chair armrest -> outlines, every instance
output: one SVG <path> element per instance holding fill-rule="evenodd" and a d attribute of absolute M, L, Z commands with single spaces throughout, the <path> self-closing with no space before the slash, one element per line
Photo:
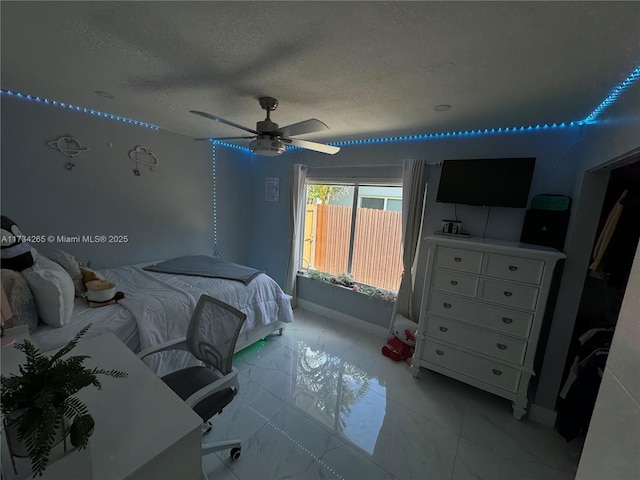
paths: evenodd
<path fill-rule="evenodd" d="M 237 378 L 238 371 L 232 367 L 232 371 L 210 384 L 195 392 L 185 400 L 185 403 L 192 408 L 199 402 L 213 393 L 224 388 L 228 387 L 230 383 L 237 388 L 238 387 Z"/>
<path fill-rule="evenodd" d="M 176 350 L 182 350 L 190 352 L 186 343 L 186 337 L 182 337 L 176 339 L 167 341 L 160 344 L 155 345 L 143 350 L 137 354 L 138 358 L 142 359 L 149 355 L 165 351 Z"/>

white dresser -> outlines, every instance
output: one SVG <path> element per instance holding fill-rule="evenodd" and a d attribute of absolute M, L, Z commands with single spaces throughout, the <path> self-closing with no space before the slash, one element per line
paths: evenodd
<path fill-rule="evenodd" d="M 428 258 L 424 290 L 412 366 L 413 376 L 418 376 L 420 367 L 425 367 L 513 401 L 513 415 L 519 420 L 526 413 L 530 380 L 534 373 L 534 362 L 555 266 L 565 255 L 557 250 L 514 242 L 475 238 L 454 238 L 434 236 L 427 238 Z"/>

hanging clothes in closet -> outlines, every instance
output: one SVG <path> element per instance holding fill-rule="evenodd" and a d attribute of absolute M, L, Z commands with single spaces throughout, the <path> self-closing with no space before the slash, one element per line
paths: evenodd
<path fill-rule="evenodd" d="M 593 260 L 589 267 L 590 270 L 595 271 L 599 271 L 601 264 L 618 223 L 624 207 L 623 206 L 622 201 L 628 193 L 626 188 L 610 212 L 594 247 L 592 258 Z"/>
<path fill-rule="evenodd" d="M 578 339 L 580 344 L 568 377 L 560 394 L 561 402 L 559 406 L 556 428 L 558 432 L 565 440 L 570 441 L 587 432 L 599 389 L 615 328 L 599 328 L 588 330 Z"/>

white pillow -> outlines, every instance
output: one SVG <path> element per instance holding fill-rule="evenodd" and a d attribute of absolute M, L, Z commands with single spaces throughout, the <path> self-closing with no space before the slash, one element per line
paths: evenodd
<path fill-rule="evenodd" d="M 48 325 L 56 327 L 69 323 L 74 305 L 74 284 L 70 276 L 63 267 L 42 255 L 39 255 L 33 266 L 21 271 L 27 281 L 34 297 L 40 319 Z"/>
<path fill-rule="evenodd" d="M 62 266 L 69 274 L 74 284 L 75 290 L 75 296 L 82 297 L 86 294 L 86 289 L 84 285 L 79 263 L 76 258 L 72 255 L 57 248 L 50 257 L 50 259 Z"/>

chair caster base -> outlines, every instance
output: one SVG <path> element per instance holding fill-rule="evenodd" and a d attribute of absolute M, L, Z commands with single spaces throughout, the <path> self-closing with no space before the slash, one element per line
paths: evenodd
<path fill-rule="evenodd" d="M 241 448 L 239 447 L 235 447 L 237 448 L 232 448 L 230 452 L 230 458 L 234 461 L 238 459 L 241 455 Z"/>

